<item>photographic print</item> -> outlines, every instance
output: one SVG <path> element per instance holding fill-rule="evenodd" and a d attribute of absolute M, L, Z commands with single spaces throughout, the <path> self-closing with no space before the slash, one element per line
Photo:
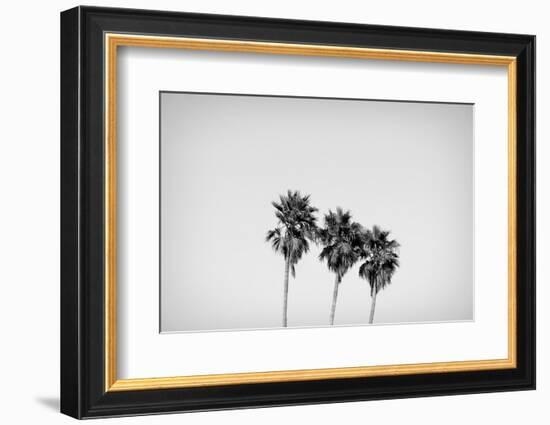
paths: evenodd
<path fill-rule="evenodd" d="M 164 333 L 344 326 L 361 326 L 474 320 L 473 119 L 473 104 L 235 94 L 160 92 L 160 331 Z"/>
<path fill-rule="evenodd" d="M 327 403 L 535 389 L 535 265 L 535 39 L 533 35 L 390 26 L 81 6 L 61 13 L 61 322 L 60 412 L 79 419 L 87 418 Z"/>

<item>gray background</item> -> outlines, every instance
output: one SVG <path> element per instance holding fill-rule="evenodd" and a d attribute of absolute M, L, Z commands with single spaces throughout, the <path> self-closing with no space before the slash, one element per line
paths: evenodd
<path fill-rule="evenodd" d="M 319 223 L 328 209 L 338 206 L 351 210 L 355 220 L 369 227 L 376 223 L 389 230 L 400 243 L 401 265 L 392 282 L 377 298 L 375 323 L 393 323 L 473 320 L 473 106 L 469 105 L 218 95 L 162 92 L 161 101 L 161 332 L 270 328 L 281 326 L 284 261 L 264 240 L 266 231 L 277 225 L 271 201 L 292 188 L 311 195 L 313 205 L 319 207 Z M 317 259 L 320 249 L 314 246 L 296 267 L 297 276 L 289 282 L 288 326 L 328 326 L 334 275 Z M 366 324 L 371 301 L 367 282 L 357 277 L 358 265 L 346 274 L 340 287 L 335 325 Z"/>

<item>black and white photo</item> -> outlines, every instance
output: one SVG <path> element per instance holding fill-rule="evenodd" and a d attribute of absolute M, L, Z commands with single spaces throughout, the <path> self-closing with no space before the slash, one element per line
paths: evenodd
<path fill-rule="evenodd" d="M 160 92 L 160 238 L 161 332 L 178 332 L 460 321 L 474 320 L 473 224 L 473 104 L 439 103 L 208 93 Z"/>

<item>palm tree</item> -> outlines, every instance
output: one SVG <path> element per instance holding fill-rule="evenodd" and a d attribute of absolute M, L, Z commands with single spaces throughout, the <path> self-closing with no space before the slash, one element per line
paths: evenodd
<path fill-rule="evenodd" d="M 332 302 L 330 314 L 330 325 L 333 325 L 338 294 L 338 289 L 343 277 L 346 273 L 358 260 L 361 254 L 361 246 L 363 229 L 361 225 L 351 221 L 352 217 L 349 211 L 344 212 L 341 208 L 337 208 L 335 213 L 331 211 L 324 217 L 324 228 L 319 230 L 319 240 L 324 247 L 319 256 L 320 261 L 325 260 L 329 270 L 335 273 L 335 278 Z"/>
<path fill-rule="evenodd" d="M 369 324 L 373 323 L 376 301 L 376 297 L 379 291 L 383 289 L 390 284 L 394 273 L 399 266 L 399 257 L 398 252 L 399 244 L 394 240 L 389 239 L 390 232 L 382 230 L 376 224 L 372 230 L 366 230 L 363 234 L 363 248 L 361 256 L 365 261 L 360 267 L 359 272 L 359 276 L 367 280 L 370 286 L 370 292 L 372 300 L 369 318 Z"/>
<path fill-rule="evenodd" d="M 310 205 L 310 195 L 302 196 L 299 191 L 288 191 L 286 195 L 280 195 L 279 202 L 272 202 L 278 222 L 277 227 L 267 232 L 266 241 L 271 243 L 273 249 L 277 252 L 282 254 L 285 260 L 284 285 L 283 310 L 283 327 L 287 327 L 287 317 L 289 270 L 295 278 L 295 266 L 305 253 L 309 252 L 309 241 L 315 241 L 317 229 L 315 213 L 318 209 Z"/>

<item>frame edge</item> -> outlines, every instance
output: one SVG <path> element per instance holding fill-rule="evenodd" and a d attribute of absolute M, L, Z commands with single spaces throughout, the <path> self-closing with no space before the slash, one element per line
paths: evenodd
<path fill-rule="evenodd" d="M 80 195 L 79 180 L 80 169 L 79 162 L 80 127 L 80 8 L 76 7 L 60 13 L 60 67 L 61 71 L 60 92 L 60 190 L 61 194 L 60 253 L 61 268 L 60 277 L 60 301 L 61 305 L 60 320 L 60 412 L 75 418 L 82 418 L 82 383 L 80 371 L 81 367 L 82 349 L 80 342 L 80 287 L 79 258 L 80 254 L 79 237 L 80 210 L 79 199 Z"/>

